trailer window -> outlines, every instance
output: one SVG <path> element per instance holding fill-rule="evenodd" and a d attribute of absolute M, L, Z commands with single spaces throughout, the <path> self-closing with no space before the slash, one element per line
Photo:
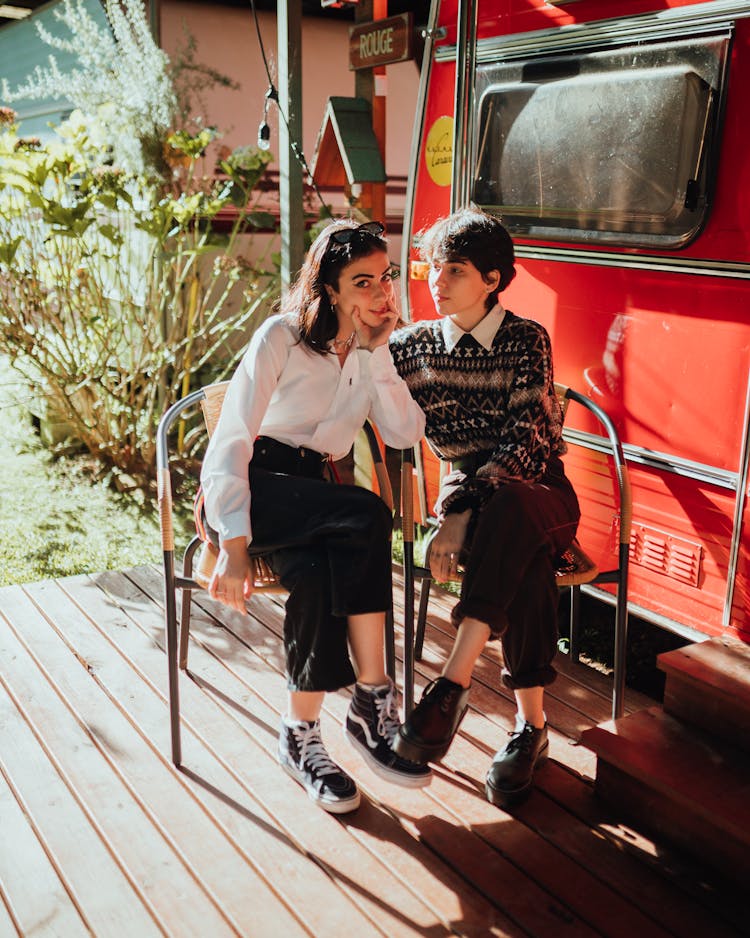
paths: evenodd
<path fill-rule="evenodd" d="M 705 218 L 716 155 L 717 128 L 728 39 L 712 37 L 482 66 L 477 71 L 478 118 L 476 124 L 473 200 L 487 210 L 501 215 L 512 232 L 538 238 L 655 246 L 662 248 L 681 247 L 697 234 Z"/>

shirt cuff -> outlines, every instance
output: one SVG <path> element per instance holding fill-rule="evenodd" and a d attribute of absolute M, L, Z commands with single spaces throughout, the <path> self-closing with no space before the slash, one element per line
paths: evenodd
<path fill-rule="evenodd" d="M 223 516 L 216 526 L 209 517 L 208 521 L 216 531 L 221 541 L 244 536 L 248 545 L 250 544 L 252 537 L 249 521 L 246 512 L 238 512 Z"/>
<path fill-rule="evenodd" d="M 398 377 L 388 345 L 379 345 L 373 351 L 357 349 L 361 356 L 360 362 L 366 366 L 374 379 L 378 380 L 389 379 L 394 377 Z"/>

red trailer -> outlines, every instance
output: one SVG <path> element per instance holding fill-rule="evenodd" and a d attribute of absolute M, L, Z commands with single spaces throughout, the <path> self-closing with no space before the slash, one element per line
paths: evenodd
<path fill-rule="evenodd" d="M 435 315 L 417 264 L 419 232 L 453 208 L 472 202 L 502 217 L 517 245 L 518 277 L 502 298 L 507 307 L 544 324 L 552 338 L 557 379 L 598 401 L 614 420 L 624 444 L 633 490 L 629 609 L 638 616 L 690 638 L 733 633 L 750 642 L 750 511 L 748 504 L 750 397 L 750 126 L 746 101 L 750 80 L 750 6 L 746 0 L 568 0 L 433 0 L 428 28 L 404 230 L 404 308 L 412 320 Z M 604 569 L 617 545 L 616 517 L 595 483 L 603 461 L 600 431 L 584 419 L 567 427 L 571 447 L 566 462 L 582 503 L 581 541 Z M 427 457 L 427 505 L 433 502 L 436 468 Z"/>

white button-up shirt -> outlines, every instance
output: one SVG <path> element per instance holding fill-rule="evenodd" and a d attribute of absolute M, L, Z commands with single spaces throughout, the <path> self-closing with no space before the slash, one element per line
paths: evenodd
<path fill-rule="evenodd" d="M 386 445 L 401 449 L 415 444 L 424 433 L 425 417 L 394 368 L 387 344 L 370 352 L 355 345 L 341 367 L 337 354 L 322 355 L 312 351 L 300 341 L 295 315 L 277 315 L 269 319 L 257 329 L 228 387 L 220 417 L 207 449 L 201 474 L 207 520 L 223 540 L 244 535 L 249 544 L 252 539 L 248 469 L 256 436 L 264 435 L 293 446 L 304 446 L 339 459 L 349 452 L 356 435 L 368 417 L 372 419 Z"/>

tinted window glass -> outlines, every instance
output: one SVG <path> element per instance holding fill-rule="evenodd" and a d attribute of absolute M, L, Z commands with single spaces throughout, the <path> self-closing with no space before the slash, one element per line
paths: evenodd
<path fill-rule="evenodd" d="M 476 164 L 472 199 L 484 208 L 500 214 L 512 231 L 533 237 L 674 247 L 685 244 L 696 234 L 705 218 L 728 39 L 713 37 L 482 66 L 477 69 L 478 120 L 475 144 Z"/>

